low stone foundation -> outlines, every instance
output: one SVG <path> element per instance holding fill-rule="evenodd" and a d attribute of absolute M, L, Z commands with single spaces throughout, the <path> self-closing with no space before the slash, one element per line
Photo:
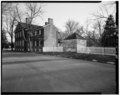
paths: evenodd
<path fill-rule="evenodd" d="M 43 52 L 63 52 L 63 47 L 43 47 Z"/>

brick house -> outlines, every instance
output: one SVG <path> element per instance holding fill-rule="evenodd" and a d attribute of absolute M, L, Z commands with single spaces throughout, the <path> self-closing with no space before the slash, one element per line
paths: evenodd
<path fill-rule="evenodd" d="M 26 18 L 26 23 L 22 23 L 20 22 L 18 23 L 16 28 L 15 31 L 15 50 L 18 51 L 30 51 L 30 44 L 32 48 L 31 47 L 31 51 L 36 52 L 42 52 L 44 46 L 45 47 L 57 47 L 58 44 L 56 43 L 58 42 L 57 39 L 57 34 L 58 30 L 53 23 L 53 19 L 49 18 L 48 17 L 48 21 L 47 23 L 46 21 L 44 26 L 39 26 L 31 24 L 29 24 L 29 22 Z M 30 39 L 30 41 L 27 40 Z"/>

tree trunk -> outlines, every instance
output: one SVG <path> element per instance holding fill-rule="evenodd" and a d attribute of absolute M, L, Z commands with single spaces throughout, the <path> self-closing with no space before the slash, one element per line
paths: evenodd
<path fill-rule="evenodd" d="M 13 51 L 13 24 L 11 27 L 11 51 Z"/>
<path fill-rule="evenodd" d="M 32 51 L 32 41 L 29 41 L 29 47 L 31 53 Z"/>
<path fill-rule="evenodd" d="M 30 38 L 30 35 L 28 35 L 28 39 L 29 47 L 29 51 L 32 52 L 32 42 Z"/>
<path fill-rule="evenodd" d="M 11 37 L 11 51 L 13 51 L 13 34 Z"/>

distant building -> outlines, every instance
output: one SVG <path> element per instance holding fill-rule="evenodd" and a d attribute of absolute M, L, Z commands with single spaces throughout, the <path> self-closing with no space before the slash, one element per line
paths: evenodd
<path fill-rule="evenodd" d="M 82 36 L 77 33 L 74 33 L 68 36 L 62 41 L 62 45 L 65 52 L 76 52 L 79 47 L 86 47 L 87 43 L 86 39 L 82 37 Z"/>
<path fill-rule="evenodd" d="M 49 18 L 48 17 L 48 21 L 47 23 L 46 21 L 44 26 L 39 26 L 31 24 L 28 23 L 31 22 L 27 19 L 26 18 L 26 23 L 19 22 L 15 30 L 15 50 L 18 51 L 30 51 L 29 45 L 31 45 L 32 49 L 32 51 L 37 52 L 42 52 L 43 47 L 57 47 L 58 44 L 57 35 L 58 30 L 53 23 L 53 19 Z M 29 43 L 28 38 L 30 36 L 31 43 Z"/>

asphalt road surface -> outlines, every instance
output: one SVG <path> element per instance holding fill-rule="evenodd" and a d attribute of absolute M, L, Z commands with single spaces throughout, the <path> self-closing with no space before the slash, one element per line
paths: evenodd
<path fill-rule="evenodd" d="M 99 92 L 105 94 L 105 93 L 109 93 L 114 94 L 116 91 L 115 72 L 115 65 L 92 62 L 75 59 L 64 58 L 62 57 L 50 56 L 34 54 L 27 53 L 29 54 L 21 53 L 14 53 L 13 55 L 9 54 L 5 53 L 7 54 L 3 54 L 2 61 L 2 92 Z"/>

